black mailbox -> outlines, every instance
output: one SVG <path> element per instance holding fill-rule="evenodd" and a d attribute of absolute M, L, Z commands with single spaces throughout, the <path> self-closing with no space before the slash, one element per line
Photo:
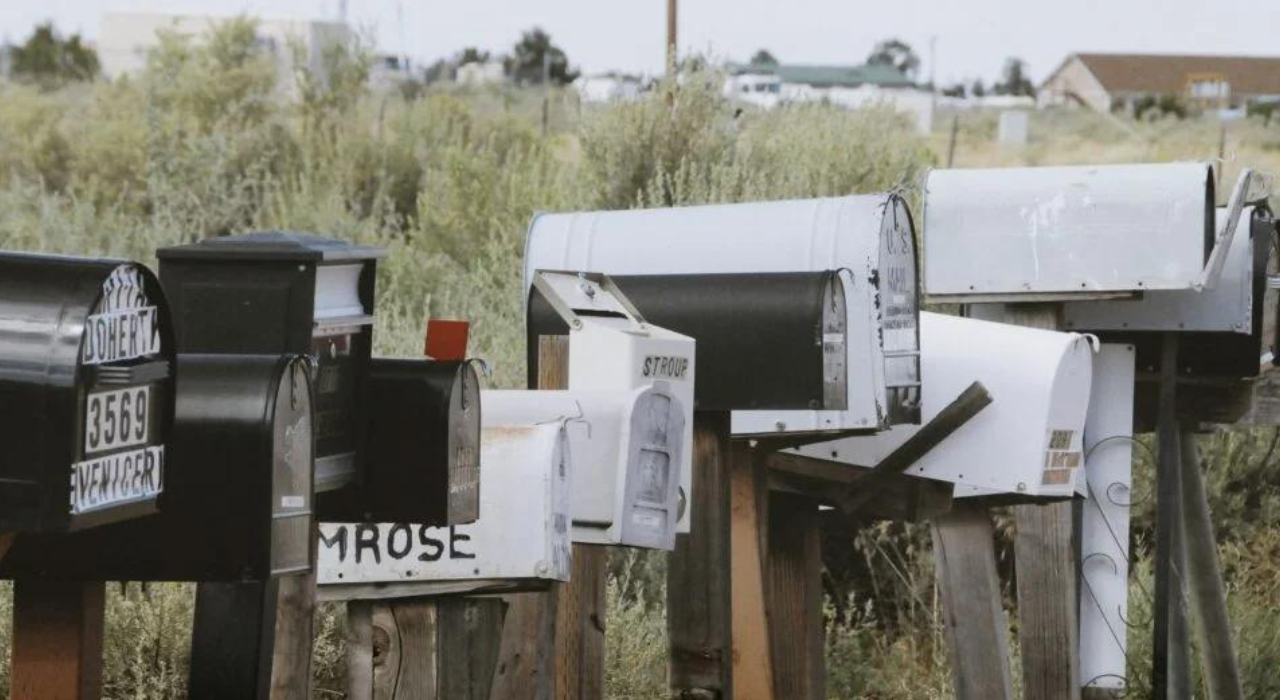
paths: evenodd
<path fill-rule="evenodd" d="M 851 333 L 844 285 L 837 271 L 812 272 L 610 276 L 648 323 L 694 338 L 698 342 L 695 363 L 695 403 L 698 410 L 776 409 L 781 410 L 842 410 L 847 408 L 850 373 L 847 365 L 849 342 L 859 342 Z M 566 323 L 536 288 L 530 291 L 528 315 L 528 361 L 530 386 L 534 386 L 538 364 L 538 335 L 568 335 Z"/>
<path fill-rule="evenodd" d="M 410 522 L 423 525 L 442 526 L 472 523 L 479 518 L 480 389 L 473 362 L 405 359 L 373 359 L 369 372 L 368 454 L 365 483 L 357 489 L 348 489 L 320 497 L 318 517 L 325 522 Z"/>
<path fill-rule="evenodd" d="M 331 491 L 363 479 L 367 378 L 372 343 L 376 262 L 386 251 L 301 233 L 264 232 L 218 238 L 159 250 L 160 274 L 174 310 L 178 352 L 221 354 L 250 353 L 293 353 L 310 355 L 314 360 L 316 467 L 316 491 Z"/>
<path fill-rule="evenodd" d="M 295 355 L 178 355 L 176 416 L 171 441 L 171 461 L 179 467 L 167 484 L 162 513 L 69 535 L 36 535 L 20 538 L 0 564 L 0 575 L 7 578 L 46 578 L 70 580 L 211 581 L 254 581 L 309 570 L 313 562 L 312 489 L 313 465 L 312 400 L 307 358 Z"/>
<path fill-rule="evenodd" d="M 145 266 L 125 261 L 11 253 L 0 253 L 0 439 L 5 446 L 0 462 L 0 530 L 27 532 L 67 532 L 155 513 L 171 475 L 165 448 L 173 417 L 172 365 L 175 349 L 168 307 L 157 279 Z"/>

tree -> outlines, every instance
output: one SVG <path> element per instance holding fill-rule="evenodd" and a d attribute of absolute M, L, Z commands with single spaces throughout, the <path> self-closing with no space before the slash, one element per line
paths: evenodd
<path fill-rule="evenodd" d="M 777 65 L 778 63 L 777 59 L 766 49 L 761 48 L 754 53 L 749 62 L 754 65 Z"/>
<path fill-rule="evenodd" d="M 49 22 L 38 26 L 22 46 L 14 48 L 12 52 L 12 73 L 15 78 L 29 80 L 47 85 L 55 85 L 71 81 L 91 80 L 98 74 L 100 67 L 97 55 L 93 50 L 83 44 L 78 34 L 66 39 L 61 38 Z"/>
<path fill-rule="evenodd" d="M 566 55 L 561 49 L 553 44 L 549 35 L 540 28 L 536 27 L 523 33 L 521 40 L 517 43 L 508 62 L 509 71 L 517 82 L 542 84 L 546 80 L 561 85 L 570 83 L 578 77 L 578 72 L 571 69 Z"/>
<path fill-rule="evenodd" d="M 465 47 L 458 55 L 454 63 L 459 66 L 471 63 L 485 63 L 489 61 L 491 57 L 490 52 L 479 49 L 475 47 Z"/>
<path fill-rule="evenodd" d="M 908 44 L 897 38 L 880 41 L 873 49 L 865 62 L 870 65 L 885 65 L 894 67 L 912 80 L 916 77 L 920 64 L 920 58 Z"/>
<path fill-rule="evenodd" d="M 1026 74 L 1026 65 L 1024 61 L 1018 58 L 1012 57 L 1006 59 L 1002 73 L 1002 80 L 993 86 L 994 92 L 998 95 L 1027 96 L 1035 95 L 1034 85 Z"/>
<path fill-rule="evenodd" d="M 970 88 L 970 95 L 976 98 L 984 97 L 987 93 L 987 89 L 981 79 L 975 79 Z"/>
<path fill-rule="evenodd" d="M 941 94 L 944 96 L 958 98 L 965 98 L 967 94 L 967 90 L 966 85 L 962 82 L 957 82 L 941 90 Z"/>

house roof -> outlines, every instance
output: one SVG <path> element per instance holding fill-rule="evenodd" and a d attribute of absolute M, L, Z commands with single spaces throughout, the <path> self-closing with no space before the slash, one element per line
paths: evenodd
<path fill-rule="evenodd" d="M 1074 55 L 1082 61 L 1109 93 L 1130 92 L 1176 94 L 1184 91 L 1190 76 L 1208 74 L 1224 75 L 1234 94 L 1265 95 L 1280 95 L 1280 57 L 1079 53 Z"/>
<path fill-rule="evenodd" d="M 730 64 L 729 71 L 733 74 L 754 74 L 777 75 L 783 82 L 808 84 L 817 87 L 855 87 L 866 84 L 877 85 L 883 87 L 905 87 L 914 86 L 914 82 L 894 66 L 879 64 L 867 64 L 855 66 L 790 64 L 750 63 L 752 64 Z"/>

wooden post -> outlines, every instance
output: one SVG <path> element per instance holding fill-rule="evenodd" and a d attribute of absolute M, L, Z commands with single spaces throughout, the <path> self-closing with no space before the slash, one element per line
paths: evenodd
<path fill-rule="evenodd" d="M 105 586 L 103 582 L 49 582 L 22 579 L 15 582 L 12 653 L 11 700 L 96 700 L 101 697 Z"/>
<path fill-rule="evenodd" d="M 956 700 L 1012 700 L 1013 695 L 1008 659 L 1008 627 L 1002 603 L 1000 583 L 994 555 L 994 534 L 991 519 L 984 507 L 958 500 L 951 512 L 936 519 L 932 529 L 934 554 L 943 606 L 944 631 L 948 644 Z"/>
<path fill-rule="evenodd" d="M 1160 380 L 1157 426 L 1158 442 L 1155 573 L 1152 685 L 1154 700 L 1172 700 L 1190 697 L 1189 662 L 1187 652 L 1185 613 L 1182 603 L 1179 568 L 1182 524 L 1180 520 L 1181 478 L 1179 432 L 1176 390 L 1177 383 L 1178 337 L 1176 333 L 1165 333 L 1162 340 Z"/>
<path fill-rule="evenodd" d="M 488 641 L 501 639 L 506 606 L 500 598 L 459 598 L 441 598 L 437 603 L 437 623 L 436 650 L 439 700 L 488 700 L 497 662 L 498 646 Z"/>
<path fill-rule="evenodd" d="M 766 531 L 767 488 L 763 463 L 753 448 L 743 441 L 733 441 L 731 445 L 730 472 L 731 511 L 730 526 L 731 606 L 733 697 L 743 700 L 773 700 L 773 682 L 770 640 L 769 612 L 766 608 L 765 587 L 766 574 L 762 549 L 762 536 Z M 792 640 L 792 644 L 800 644 L 802 640 Z"/>
<path fill-rule="evenodd" d="M 436 606 L 427 599 L 401 599 L 389 601 L 353 601 L 348 604 L 348 700 L 434 700 L 438 697 L 436 675 Z"/>
<path fill-rule="evenodd" d="M 508 610 L 504 620 L 489 700 L 550 700 L 554 691 L 554 662 L 557 591 L 515 594 L 508 597 Z"/>
<path fill-rule="evenodd" d="M 597 545 L 575 544 L 573 548 L 572 570 L 569 583 L 558 585 L 556 644 L 556 697 L 560 700 L 603 700 L 605 671 L 606 571 L 609 548 Z"/>
<path fill-rule="evenodd" d="M 237 700 L 254 698 L 276 700 L 310 700 L 312 638 L 315 601 L 315 574 L 284 576 L 267 582 L 237 583 L 200 583 L 197 589 L 189 684 L 189 700 Z"/>
<path fill-rule="evenodd" d="M 769 492 L 768 543 L 765 565 L 768 573 L 766 591 L 770 626 L 775 697 L 790 700 L 825 700 L 825 641 L 823 611 L 821 532 L 817 502 L 804 497 L 780 492 Z"/>
<path fill-rule="evenodd" d="M 1227 610 L 1220 563 L 1211 517 L 1201 475 L 1195 434 L 1185 430 L 1181 436 L 1182 507 L 1187 559 L 1187 579 L 1189 583 L 1192 616 L 1196 623 L 1202 671 L 1210 700 L 1243 700 L 1244 696 Z"/>
<path fill-rule="evenodd" d="M 1015 554 L 1019 623 L 1019 646 L 1021 650 L 1024 696 L 1028 700 L 1080 700 L 1078 632 L 1078 565 L 1073 506 L 1069 500 L 1057 503 L 1022 505 L 1013 508 L 1016 521 Z M 1027 303 L 1006 305 L 1004 322 L 1014 325 L 1050 330 L 1062 329 L 1061 305 L 1056 303 Z"/>
<path fill-rule="evenodd" d="M 667 624 L 670 646 L 670 683 L 674 700 L 727 700 L 732 697 L 732 657 L 729 557 L 730 524 L 729 457 L 730 414 L 726 412 L 696 412 L 694 417 L 693 490 L 690 500 L 692 526 L 690 534 L 677 536 L 675 551 L 670 555 L 667 578 Z"/>

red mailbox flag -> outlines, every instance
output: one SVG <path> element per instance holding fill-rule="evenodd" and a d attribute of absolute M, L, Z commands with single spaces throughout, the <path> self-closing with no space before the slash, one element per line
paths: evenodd
<path fill-rule="evenodd" d="M 430 319 L 427 324 L 424 354 L 431 358 L 444 361 L 458 361 L 466 359 L 469 330 L 469 321 Z"/>

